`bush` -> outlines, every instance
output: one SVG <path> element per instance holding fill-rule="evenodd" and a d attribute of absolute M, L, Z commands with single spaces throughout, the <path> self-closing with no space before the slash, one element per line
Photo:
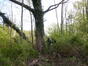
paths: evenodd
<path fill-rule="evenodd" d="M 1 35 L 0 40 L 0 66 L 26 66 L 28 60 L 30 60 L 30 59 L 38 57 L 38 52 L 32 48 L 32 44 L 28 43 L 27 41 L 22 39 L 22 40 L 20 40 L 21 38 L 19 36 L 15 36 L 15 37 L 10 39 L 10 35 L 7 30 L 5 30 L 6 29 L 8 28 L 5 28 L 4 30 L 1 28 L 0 29 L 0 37 Z"/>
<path fill-rule="evenodd" d="M 88 42 L 84 40 L 85 39 L 81 37 L 83 37 L 83 34 L 79 33 L 72 33 L 66 32 L 66 34 L 64 30 L 62 35 L 59 31 L 58 33 L 57 30 L 53 28 L 49 33 L 49 37 L 52 38 L 56 40 L 56 41 L 57 42 L 52 44 L 52 49 L 47 49 L 49 51 L 50 50 L 52 54 L 53 53 L 56 53 L 58 55 L 59 54 L 63 56 L 77 56 L 78 55 L 79 57 L 79 51 L 80 53 L 83 48 L 83 46 Z"/>

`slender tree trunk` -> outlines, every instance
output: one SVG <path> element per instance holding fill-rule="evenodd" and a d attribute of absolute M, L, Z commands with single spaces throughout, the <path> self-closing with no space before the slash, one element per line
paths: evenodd
<path fill-rule="evenodd" d="M 67 34 L 67 16 L 66 18 L 67 14 L 67 5 L 65 8 L 65 31 Z"/>
<path fill-rule="evenodd" d="M 41 0 L 32 0 L 34 8 L 34 14 L 35 22 L 35 26 L 36 30 L 35 31 L 36 43 L 36 47 L 38 51 L 42 52 L 43 51 L 44 43 L 44 30 L 43 17 L 43 12 L 41 4 Z"/>
<path fill-rule="evenodd" d="M 55 9 L 55 13 L 57 22 L 57 32 L 59 32 L 59 26 L 58 15 L 57 9 Z M 55 4 L 55 0 L 54 0 L 54 4 Z"/>
<path fill-rule="evenodd" d="M 88 0 L 86 2 L 86 15 L 88 21 Z"/>
<path fill-rule="evenodd" d="M 62 1 L 61 12 L 61 35 L 63 32 L 63 0 Z"/>
<path fill-rule="evenodd" d="M 24 0 L 22 0 L 21 12 L 21 27 L 20 25 L 21 29 L 21 32 L 23 32 L 23 11 L 24 13 L 23 6 Z M 20 41 L 22 44 L 22 38 L 21 36 Z M 23 35 L 23 34 L 22 33 L 22 35 Z"/>

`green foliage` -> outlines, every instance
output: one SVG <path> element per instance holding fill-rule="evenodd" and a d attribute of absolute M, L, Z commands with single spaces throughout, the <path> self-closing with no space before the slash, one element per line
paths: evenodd
<path fill-rule="evenodd" d="M 52 44 L 52 45 L 53 46 L 46 50 L 53 54 L 54 52 L 54 55 L 58 55 L 58 54 L 65 57 L 71 57 L 69 56 L 74 57 L 81 58 L 80 61 L 83 62 L 85 58 L 85 61 L 86 59 L 85 63 L 88 63 L 88 18 L 86 12 L 85 14 L 86 10 L 85 11 L 86 7 L 88 4 L 85 4 L 87 3 L 83 0 L 83 1 L 78 2 L 74 4 L 74 6 L 76 10 L 74 14 L 74 17 L 72 18 L 74 22 L 70 24 L 69 23 L 66 27 L 64 24 L 65 29 L 64 28 L 63 33 L 62 35 L 59 28 L 58 30 L 60 31 L 57 31 L 57 27 L 54 27 L 57 25 L 55 25 L 51 28 L 50 29 L 52 30 L 49 30 L 49 37 L 55 39 L 56 41 L 57 42 Z M 64 30 L 66 29 L 67 27 L 67 30 Z M 73 58 L 72 59 L 73 61 Z"/>
<path fill-rule="evenodd" d="M 67 63 L 74 63 L 81 57 L 83 59 L 88 59 L 88 20 L 85 13 L 82 12 L 83 7 L 85 10 L 86 6 L 86 3 L 81 2 L 77 2 L 74 6 L 77 12 L 75 14 L 73 18 L 72 16 L 72 18 L 74 22 L 75 23 L 69 24 L 68 23 L 66 27 L 64 24 L 63 30 L 63 34 L 61 34 L 60 30 L 61 29 L 55 26 L 57 25 L 55 25 L 51 28 L 49 30 L 49 34 L 48 32 L 49 36 L 48 37 L 56 41 L 52 42 L 48 42 L 47 40 L 47 36 L 45 39 L 46 40 L 45 45 L 45 50 L 44 52 L 50 56 L 47 57 L 53 58 L 53 61 L 55 57 L 55 60 L 59 58 L 59 57 L 63 57 L 60 59 L 63 60 L 63 64 L 61 65 L 66 66 L 66 63 L 67 65 L 68 66 L 70 66 Z M 14 37 L 12 32 L 12 37 L 10 37 L 10 33 L 9 28 L 5 26 L 3 29 L 1 25 L 0 26 L 0 66 L 27 66 L 28 61 L 32 60 L 30 59 L 38 58 L 39 56 L 38 50 L 37 52 L 32 46 L 32 44 L 30 44 L 26 41 L 24 40 L 16 34 Z M 43 61 L 40 61 L 40 66 L 56 66 L 54 65 L 55 61 L 51 62 L 53 63 L 47 63 L 52 60 L 48 58 L 44 58 Z M 24 31 L 28 37 L 31 36 L 28 31 Z M 81 62 L 80 62 L 75 65 L 76 66 L 80 66 Z M 64 29 L 68 28 L 67 29 L 67 30 Z M 87 62 L 88 60 L 86 61 L 84 62 Z M 30 37 L 29 39 L 31 40 Z M 68 19 L 70 19 L 69 17 Z M 80 59 L 79 61 L 81 61 Z M 74 64 L 72 65 L 74 66 Z"/>
<path fill-rule="evenodd" d="M 38 52 L 32 48 L 32 44 L 29 43 L 18 36 L 15 36 L 11 38 L 10 35 L 9 31 L 7 27 L 4 28 L 4 31 L 3 29 L 0 25 L 0 66 L 26 66 L 27 62 L 28 61 L 32 59 L 33 58 L 37 58 L 38 56 Z"/>
<path fill-rule="evenodd" d="M 88 44 L 87 33 L 85 36 L 85 34 L 81 32 L 73 33 L 69 33 L 69 31 L 65 32 L 65 29 L 63 32 L 65 33 L 61 34 L 60 32 L 56 32 L 58 31 L 53 27 L 53 28 L 49 33 L 49 37 L 54 39 L 57 41 L 51 45 L 53 46 L 46 50 L 49 51 L 53 54 L 54 53 L 58 54 L 58 53 L 63 56 L 74 56 L 78 55 L 79 57 L 80 53 L 78 52 L 83 52 L 84 47 L 83 49 L 84 45 L 87 45 Z M 50 50 L 50 48 L 51 48 L 51 49 Z"/>

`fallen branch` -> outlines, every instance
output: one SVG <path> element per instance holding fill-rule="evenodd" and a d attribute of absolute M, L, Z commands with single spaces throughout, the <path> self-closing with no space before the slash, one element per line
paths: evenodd
<path fill-rule="evenodd" d="M 28 39 L 28 37 L 26 37 L 25 33 L 24 33 L 12 22 L 3 14 L 5 13 L 0 12 L 0 16 L 3 18 L 3 22 L 8 26 L 14 29 L 22 38 L 26 40 L 30 43 L 31 43 Z"/>

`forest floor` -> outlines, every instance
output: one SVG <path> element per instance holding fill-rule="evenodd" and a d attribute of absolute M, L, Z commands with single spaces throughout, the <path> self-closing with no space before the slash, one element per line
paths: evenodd
<path fill-rule="evenodd" d="M 40 58 L 36 58 L 29 61 L 28 66 L 88 66 L 88 65 L 87 65 L 84 63 L 83 63 L 78 59 L 74 57 L 60 57 L 62 56 L 58 57 L 47 55 L 42 55 L 40 56 L 38 57 Z"/>

